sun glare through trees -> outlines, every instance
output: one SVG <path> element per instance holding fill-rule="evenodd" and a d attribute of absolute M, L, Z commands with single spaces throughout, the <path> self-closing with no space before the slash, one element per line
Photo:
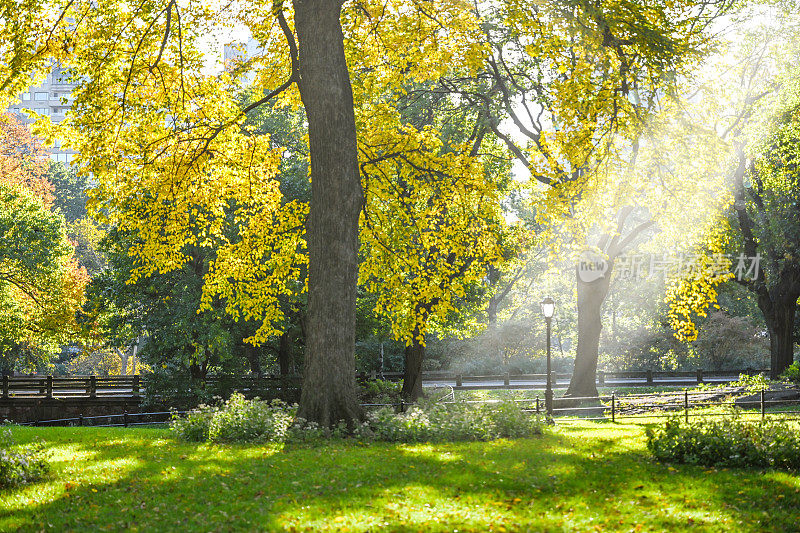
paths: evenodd
<path fill-rule="evenodd" d="M 787 510 L 800 508 L 797 448 L 797 433 L 800 266 L 800 4 L 795 0 L 487 0 L 276 0 L 261 2 L 238 0 L 0 0 L 0 290 L 0 422 L 54 426 L 170 425 L 164 429 L 49 428 L 41 433 L 12 425 L 0 440 L 0 528 L 22 529 L 287 530 L 681 530 L 785 530 Z M 759 506 L 757 494 L 719 488 L 735 481 L 726 473 L 710 494 L 675 497 L 675 468 L 657 462 L 682 463 L 681 480 L 714 465 L 761 467 L 745 476 L 780 499 L 764 517 L 738 509 Z M 222 475 L 246 505 L 211 503 L 208 511 L 232 519 L 203 521 L 185 489 L 221 492 L 190 479 Z M 629 465 L 630 483 L 612 484 L 608 498 L 636 499 L 651 509 L 618 513 L 589 494 L 614 463 Z M 334 463 L 310 461 L 305 448 L 361 458 L 376 469 L 362 471 L 350 460 L 337 484 Z M 140 507 L 114 497 L 131 488 L 138 471 L 168 504 L 143 497 Z M 99 502 L 103 511 L 91 516 L 64 503 L 70 496 Z M 295 488 L 269 484 L 278 472 L 299 472 Z M 310 508 L 288 504 L 294 489 L 306 491 Z M 393 481 L 384 476 L 389 457 L 403 472 Z M 139 445 L 148 451 L 140 461 L 129 450 Z M 164 456 L 162 478 L 150 463 Z M 450 476 L 447 488 L 433 466 Z M 170 506 L 187 512 L 160 516 Z M 456 462 L 471 472 L 459 478 Z"/>

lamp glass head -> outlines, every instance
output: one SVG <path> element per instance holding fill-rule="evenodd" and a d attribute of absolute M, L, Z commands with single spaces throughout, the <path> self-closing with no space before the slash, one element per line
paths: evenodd
<path fill-rule="evenodd" d="M 552 318 L 554 314 L 555 306 L 555 302 L 551 297 L 547 297 L 540 303 L 541 307 L 541 311 L 545 318 Z"/>

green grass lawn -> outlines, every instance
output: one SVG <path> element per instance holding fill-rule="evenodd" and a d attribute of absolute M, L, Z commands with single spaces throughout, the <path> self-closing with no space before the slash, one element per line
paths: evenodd
<path fill-rule="evenodd" d="M 362 444 L 349 440 L 302 446 L 229 446 L 188 444 L 175 441 L 168 431 L 155 429 L 13 428 L 17 441 L 27 441 L 35 435 L 46 439 L 55 465 L 51 480 L 0 493 L 0 531 L 120 531 L 320 531 L 594 531 L 800 531 L 800 477 L 797 473 L 751 470 L 717 470 L 694 466 L 657 464 L 648 457 L 642 426 L 586 422 L 555 428 L 541 438 L 483 443 L 430 444 Z"/>

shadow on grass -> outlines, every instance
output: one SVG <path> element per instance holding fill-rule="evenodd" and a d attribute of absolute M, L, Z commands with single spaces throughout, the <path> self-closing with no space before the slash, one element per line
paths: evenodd
<path fill-rule="evenodd" d="M 54 480 L 0 494 L 0 530 L 34 530 L 261 531 L 295 530 L 484 531 L 490 528 L 513 531 L 666 530 L 794 531 L 800 506 L 800 481 L 791 473 L 750 470 L 711 470 L 698 467 L 652 463 L 645 451 L 643 433 L 640 427 L 587 424 L 562 429 L 542 438 L 482 443 L 422 444 L 360 444 L 352 440 L 309 446 L 210 446 L 175 442 L 166 432 L 147 430 L 34 430 L 50 443 L 55 460 Z"/>

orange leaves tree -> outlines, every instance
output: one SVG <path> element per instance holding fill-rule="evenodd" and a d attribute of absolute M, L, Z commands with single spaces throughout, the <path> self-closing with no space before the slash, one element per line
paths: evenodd
<path fill-rule="evenodd" d="M 84 300 L 84 288 L 89 278 L 73 257 L 74 247 L 66 237 L 63 218 L 50 209 L 52 197 L 45 174 L 50 159 L 25 129 L 10 116 L 2 116 L 0 120 L 0 134 L 3 142 L 0 154 L 0 317 L 0 360 L 4 371 L 46 364 L 48 357 L 58 350 L 59 346 L 77 337 L 79 330 L 75 317 Z"/>

